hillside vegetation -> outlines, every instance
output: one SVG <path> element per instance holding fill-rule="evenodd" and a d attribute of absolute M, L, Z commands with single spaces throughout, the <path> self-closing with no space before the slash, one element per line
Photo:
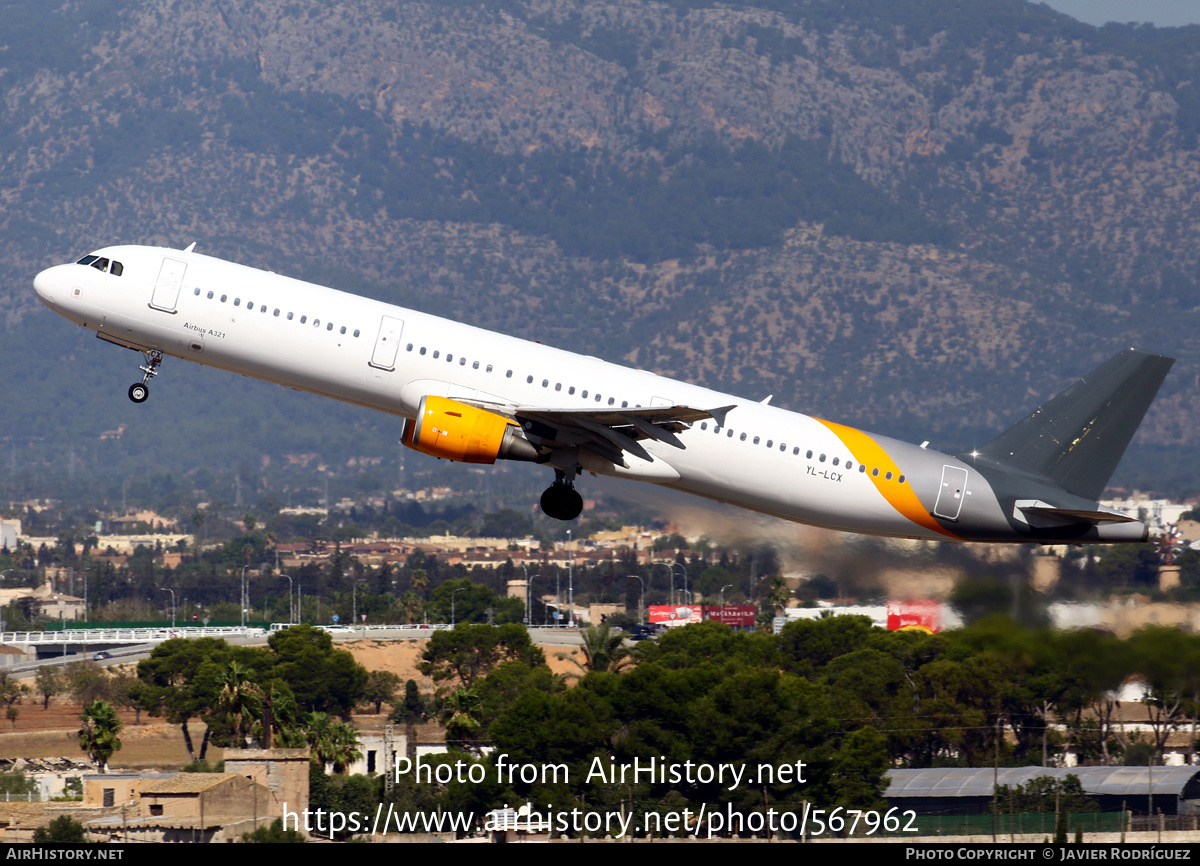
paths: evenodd
<path fill-rule="evenodd" d="M 116 477 L 143 469 L 239 466 L 245 483 L 293 452 L 317 452 L 334 467 L 359 454 L 395 461 L 396 421 L 167 361 L 150 403 L 136 408 L 123 398 L 136 358 L 78 333 L 39 306 L 29 283 L 36 270 L 111 242 L 200 247 L 203 251 L 671 375 L 946 448 L 977 445 L 1114 352 L 1131 344 L 1180 358 L 1138 439 L 1139 451 L 1114 480 L 1180 493 L 1196 485 L 1184 463 L 1198 443 L 1200 260 L 1200 28 L 1092 27 L 1019 0 L 672 2 L 342 2 L 227 0 L 39 3 L 1 2 L 0 246 L 10 267 L 0 298 L 8 390 L 1 434 L 13 467 Z M 122 438 L 98 438 L 126 423 Z"/>

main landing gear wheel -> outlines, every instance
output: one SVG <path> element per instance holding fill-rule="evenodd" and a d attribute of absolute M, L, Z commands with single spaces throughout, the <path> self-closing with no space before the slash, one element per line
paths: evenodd
<path fill-rule="evenodd" d="M 129 387 L 128 393 L 130 400 L 136 404 L 140 404 L 146 401 L 148 397 L 148 387 L 142 383 L 135 383 Z"/>
<path fill-rule="evenodd" d="M 549 517 L 565 521 L 573 520 L 579 516 L 583 509 L 583 501 L 581 496 L 569 483 L 557 481 L 543 492 L 540 501 L 541 511 Z"/>

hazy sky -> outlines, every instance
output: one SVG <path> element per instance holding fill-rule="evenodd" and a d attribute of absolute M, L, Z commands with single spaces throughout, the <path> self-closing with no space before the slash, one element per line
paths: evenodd
<path fill-rule="evenodd" d="M 1147 22 L 1160 26 L 1177 26 L 1200 23 L 1200 3 L 1195 0 L 1045 0 L 1046 5 L 1084 22 L 1098 26 L 1110 21 L 1124 22 Z"/>

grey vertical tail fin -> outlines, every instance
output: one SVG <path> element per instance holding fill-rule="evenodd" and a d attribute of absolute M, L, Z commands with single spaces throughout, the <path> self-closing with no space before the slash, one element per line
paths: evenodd
<path fill-rule="evenodd" d="M 1099 498 L 1175 359 L 1127 348 L 977 451 L 979 455 L 1016 469 L 1049 477 L 1068 491 L 1094 501 Z"/>

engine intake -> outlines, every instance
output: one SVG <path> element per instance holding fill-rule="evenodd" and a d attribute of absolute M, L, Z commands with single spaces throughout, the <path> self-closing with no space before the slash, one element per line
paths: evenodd
<path fill-rule="evenodd" d="M 498 458 L 536 462 L 538 458 L 537 449 L 521 435 L 519 425 L 497 414 L 444 397 L 425 395 L 421 399 L 416 420 L 406 420 L 402 436 L 403 444 L 419 452 L 446 459 L 468 463 L 493 464 Z"/>

